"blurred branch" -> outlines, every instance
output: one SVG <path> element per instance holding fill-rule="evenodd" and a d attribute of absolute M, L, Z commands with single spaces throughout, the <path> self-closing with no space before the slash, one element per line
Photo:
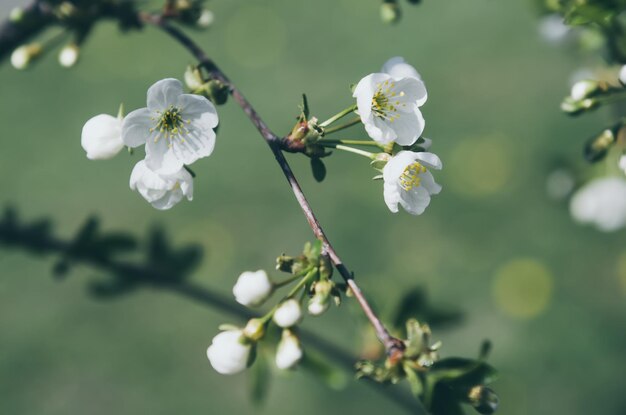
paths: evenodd
<path fill-rule="evenodd" d="M 187 280 L 200 263 L 202 252 L 198 246 L 189 245 L 176 249 L 171 247 L 163 231 L 156 229 L 152 230 L 143 247 L 145 251 L 143 261 L 128 261 L 117 259 L 119 255 L 136 252 L 140 246 L 139 241 L 131 235 L 113 232 L 105 233 L 100 231 L 99 220 L 93 217 L 88 219 L 72 239 L 65 240 L 53 235 L 51 220 L 45 219 L 23 224 L 14 209 L 6 208 L 0 223 L 0 246 L 24 250 L 34 255 L 55 255 L 59 257 L 53 269 L 55 277 L 60 279 L 66 277 L 74 265 L 85 264 L 106 272 L 113 278 L 108 281 L 97 281 L 90 284 L 90 294 L 97 298 L 111 298 L 130 293 L 142 288 L 151 288 L 174 293 L 205 306 L 236 317 L 245 321 L 258 315 L 218 293 Z M 349 372 L 353 371 L 356 359 L 353 355 L 316 334 L 303 330 L 299 333 L 309 345 Z M 417 401 L 400 389 L 387 387 L 372 381 L 367 381 L 369 386 L 411 413 L 425 413 Z"/>
<path fill-rule="evenodd" d="M 252 105 L 218 67 L 194 41 L 179 29 L 160 16 L 143 13 L 140 17 L 142 21 L 157 26 L 176 40 L 190 52 L 209 73 L 211 78 L 220 81 L 228 87 L 230 94 L 242 109 L 266 141 L 289 184 L 315 236 L 323 242 L 325 252 L 328 256 L 354 295 L 363 311 L 374 328 L 378 338 L 384 346 L 388 356 L 402 356 L 405 347 L 402 341 L 392 336 L 373 310 L 354 279 L 353 273 L 346 267 L 334 249 L 315 215 L 282 151 L 282 139 L 274 133 L 270 129 L 261 118 Z"/>
<path fill-rule="evenodd" d="M 37 0 L 22 8 L 22 15 L 19 23 L 9 20 L 4 21 L 0 26 L 0 62 L 16 48 L 28 41 L 32 37 L 45 29 L 52 24 L 55 20 L 50 7 L 45 3 Z"/>

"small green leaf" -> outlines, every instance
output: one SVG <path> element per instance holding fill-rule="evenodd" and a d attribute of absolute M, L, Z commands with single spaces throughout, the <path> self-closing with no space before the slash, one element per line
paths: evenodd
<path fill-rule="evenodd" d="M 327 171 L 325 166 L 323 162 L 320 158 L 316 157 L 312 157 L 310 160 L 313 176 L 317 182 L 321 182 L 325 179 Z"/>
<path fill-rule="evenodd" d="M 416 398 L 419 398 L 423 391 L 423 386 L 421 381 L 419 377 L 415 371 L 410 367 L 408 365 L 404 365 L 404 369 L 406 376 L 406 378 L 410 385 L 411 391 Z"/>

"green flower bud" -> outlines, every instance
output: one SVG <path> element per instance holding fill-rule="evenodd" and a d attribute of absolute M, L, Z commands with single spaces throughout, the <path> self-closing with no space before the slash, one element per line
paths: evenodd
<path fill-rule="evenodd" d="M 477 412 L 481 414 L 492 414 L 498 409 L 499 399 L 493 390 L 489 388 L 482 385 L 478 385 L 471 389 L 468 395 L 470 402 Z"/>
<path fill-rule="evenodd" d="M 32 62 L 42 54 L 43 48 L 41 44 L 37 43 L 33 43 L 21 46 L 14 50 L 11 56 L 10 60 L 12 65 L 15 69 L 22 70 L 26 69 Z"/>
<path fill-rule="evenodd" d="M 252 318 L 254 319 L 250 319 L 243 330 L 243 333 L 246 339 L 250 340 L 254 342 L 258 341 L 264 336 L 265 332 L 265 324 L 262 319 L 256 318 Z"/>
<path fill-rule="evenodd" d="M 399 6 L 396 0 L 385 0 L 381 6 L 380 11 L 380 16 L 383 23 L 388 24 L 392 24 L 396 23 L 400 20 L 401 16 L 401 11 Z"/>

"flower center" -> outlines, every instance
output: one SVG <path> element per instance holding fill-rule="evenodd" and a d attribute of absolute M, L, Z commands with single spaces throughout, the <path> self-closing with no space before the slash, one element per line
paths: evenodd
<path fill-rule="evenodd" d="M 395 90 L 395 81 L 387 80 L 377 84 L 377 88 L 375 93 L 372 98 L 372 110 L 375 116 L 393 122 L 399 118 L 398 108 L 405 105 L 398 100 L 397 97 L 401 97 L 406 94 L 402 91 L 398 93 Z"/>
<path fill-rule="evenodd" d="M 189 131 L 186 126 L 190 121 L 183 119 L 182 112 L 180 109 L 172 105 L 162 112 L 157 110 L 158 116 L 151 118 L 156 122 L 155 127 L 151 128 L 150 132 L 158 131 L 158 133 L 155 138 L 156 143 L 163 135 L 169 142 L 170 147 L 172 139 L 178 137 L 184 143 L 184 136 L 189 133 Z"/>
<path fill-rule="evenodd" d="M 426 167 L 425 167 L 418 162 L 414 162 L 406 167 L 400 176 L 399 181 L 400 186 L 406 191 L 410 191 L 414 188 L 419 187 L 421 182 L 419 175 L 427 171 Z"/>

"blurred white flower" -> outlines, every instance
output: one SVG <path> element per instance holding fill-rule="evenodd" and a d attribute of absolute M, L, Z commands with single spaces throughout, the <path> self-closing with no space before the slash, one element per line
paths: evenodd
<path fill-rule="evenodd" d="M 237 302 L 247 307 L 257 306 L 264 302 L 272 293 L 273 289 L 273 285 L 267 274 L 264 270 L 259 270 L 255 272 L 246 271 L 241 274 L 233 288 L 233 293 Z"/>
<path fill-rule="evenodd" d="M 130 179 L 130 188 L 139 192 L 144 199 L 157 209 L 162 210 L 170 209 L 185 197 L 191 201 L 193 197 L 193 179 L 190 173 L 183 168 L 176 172 L 167 175 L 159 174 L 148 168 L 145 161 L 143 160 L 137 163 L 133 169 Z"/>
<path fill-rule="evenodd" d="M 188 165 L 200 158 L 209 156 L 213 151 L 215 143 L 215 133 L 213 129 L 218 125 L 218 116 L 214 106 L 206 97 L 190 94 L 183 94 L 183 87 L 180 81 L 173 79 L 165 79 L 157 82 L 149 88 L 147 95 L 147 108 L 142 108 L 129 113 L 124 120 L 122 131 L 122 139 L 127 146 L 136 147 L 146 144 L 146 165 L 161 174 L 171 174 L 180 170 L 184 165 Z"/>
<path fill-rule="evenodd" d="M 280 304 L 276 310 L 273 315 L 273 319 L 276 324 L 280 327 L 285 328 L 291 327 L 296 324 L 301 320 L 302 316 L 302 312 L 301 307 L 299 301 L 294 299 L 290 299 Z"/>
<path fill-rule="evenodd" d="M 79 47 L 75 44 L 69 44 L 62 48 L 59 54 L 58 58 L 60 65 L 64 67 L 69 68 L 75 65 L 78 60 L 79 56 Z"/>
<path fill-rule="evenodd" d="M 543 39 L 550 43 L 556 44 L 561 42 L 566 39 L 571 29 L 564 23 L 564 18 L 558 14 L 551 14 L 542 18 L 539 25 L 539 33 Z"/>
<path fill-rule="evenodd" d="M 407 63 L 403 57 L 393 57 L 384 63 L 381 72 L 386 73 L 396 80 L 399 80 L 403 78 L 414 78 L 421 81 L 422 80 L 421 76 L 413 66 Z"/>
<path fill-rule="evenodd" d="M 626 225 L 626 179 L 619 177 L 605 177 L 593 180 L 581 188 L 575 193 L 570 202 L 570 213 L 575 220 L 580 223 L 593 225 L 598 229 L 605 232 L 610 232 L 618 230 Z"/>
<path fill-rule="evenodd" d="M 356 98 L 358 113 L 369 136 L 378 143 L 385 144 L 396 142 L 401 145 L 412 145 L 421 135 L 426 124 L 419 108 L 427 101 L 427 93 L 424 83 L 419 79 L 412 77 L 407 77 L 396 79 L 388 73 L 373 73 L 361 79 L 355 88 L 352 96 Z"/>
<path fill-rule="evenodd" d="M 246 369 L 251 349 L 251 344 L 247 344 L 244 336 L 242 330 L 228 330 L 220 333 L 213 338 L 212 343 L 207 350 L 207 356 L 212 366 L 218 373 L 228 375 L 239 373 Z"/>
<path fill-rule="evenodd" d="M 623 154 L 619 159 L 618 164 L 619 168 L 626 174 L 626 154 Z"/>
<path fill-rule="evenodd" d="M 116 117 L 106 114 L 101 114 L 93 117 L 86 122 L 83 127 L 81 137 L 81 145 L 87 154 L 87 158 L 94 160 L 99 159 L 109 159 L 115 156 L 124 146 L 121 136 L 122 124 L 122 117 Z"/>
<path fill-rule="evenodd" d="M 33 43 L 31 44 L 23 45 L 15 49 L 12 53 L 10 59 L 11 65 L 16 69 L 21 70 L 26 69 L 33 60 L 41 55 L 43 51 L 43 49 L 41 45 L 37 43 Z"/>
<path fill-rule="evenodd" d="M 442 168 L 442 164 L 438 156 L 432 153 L 420 152 L 401 151 L 390 159 L 383 169 L 384 191 L 384 200 L 391 212 L 397 213 L 399 204 L 410 214 L 417 215 L 422 214 L 430 202 L 431 195 L 438 194 L 441 190 L 441 186 L 436 183 L 432 175 L 427 169 L 430 168 L 438 170 Z"/>
<path fill-rule="evenodd" d="M 318 316 L 322 314 L 329 308 L 330 302 L 328 299 L 323 299 L 319 297 L 313 297 L 309 302 L 307 308 L 308 313 L 314 316 Z"/>
<path fill-rule="evenodd" d="M 331 292 L 333 288 L 333 283 L 328 280 L 322 280 L 315 283 L 314 288 L 314 295 L 309 301 L 307 308 L 309 314 L 314 316 L 318 316 L 325 312 L 329 308 Z"/>
<path fill-rule="evenodd" d="M 626 85 L 626 65 L 625 65 L 621 67 L 619 73 L 619 80 L 622 84 Z"/>
<path fill-rule="evenodd" d="M 571 98 L 578 101 L 582 100 L 588 97 L 590 93 L 595 92 L 598 88 L 598 83 L 591 80 L 587 79 L 578 81 L 572 86 L 570 94 Z"/>
<path fill-rule="evenodd" d="M 294 333 L 289 330 L 283 330 L 281 339 L 278 345 L 275 360 L 276 366 L 280 369 L 284 370 L 292 368 L 301 360 L 303 353 L 299 340 Z"/>
<path fill-rule="evenodd" d="M 205 29 L 209 27 L 214 23 L 215 17 L 213 12 L 207 9 L 203 9 L 196 23 L 199 27 Z"/>

